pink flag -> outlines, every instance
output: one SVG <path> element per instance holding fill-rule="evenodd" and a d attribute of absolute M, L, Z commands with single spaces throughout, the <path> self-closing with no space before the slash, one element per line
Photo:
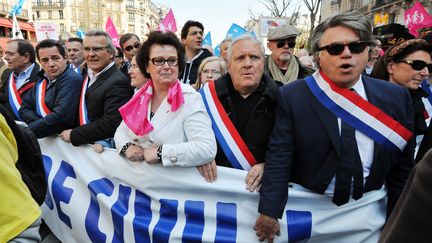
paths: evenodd
<path fill-rule="evenodd" d="M 164 32 L 169 31 L 174 32 L 174 34 L 177 30 L 176 23 L 172 9 L 169 9 L 168 13 L 167 14 L 164 18 L 159 25 L 156 30 Z"/>
<path fill-rule="evenodd" d="M 420 36 L 419 35 L 418 30 L 423 28 L 432 27 L 432 18 L 422 5 L 417 1 L 416 2 L 412 8 L 405 11 L 404 18 L 405 24 L 408 28 L 410 33 L 413 34 L 416 38 Z"/>
<path fill-rule="evenodd" d="M 119 42 L 119 35 L 112 20 L 109 15 L 106 23 L 105 30 L 111 38 L 115 47 L 120 47 Z"/>

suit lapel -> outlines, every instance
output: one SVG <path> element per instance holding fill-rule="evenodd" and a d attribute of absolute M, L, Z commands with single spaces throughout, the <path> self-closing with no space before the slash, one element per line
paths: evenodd
<path fill-rule="evenodd" d="M 105 80 L 109 78 L 114 71 L 116 67 L 114 64 L 112 67 L 111 67 L 99 76 L 96 80 L 87 90 L 86 95 L 90 94 L 92 92 L 98 88 L 99 86 L 103 84 Z"/>
<path fill-rule="evenodd" d="M 311 94 L 311 98 L 309 100 L 309 104 L 316 115 L 316 117 L 324 128 L 334 146 L 337 153 L 340 158 L 341 155 L 341 145 L 340 140 L 339 129 L 337 119 L 338 118 L 325 107 L 312 95 Z"/>

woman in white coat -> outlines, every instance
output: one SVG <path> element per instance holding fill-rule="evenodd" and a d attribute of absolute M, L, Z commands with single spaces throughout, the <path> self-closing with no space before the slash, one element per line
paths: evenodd
<path fill-rule="evenodd" d="M 149 80 L 136 94 L 131 100 L 120 109 L 123 119 L 115 134 L 114 139 L 119 152 L 124 154 L 131 161 L 145 161 L 151 164 L 160 162 L 165 166 L 196 166 L 208 163 L 214 159 L 217 150 L 215 138 L 211 126 L 211 122 L 201 97 L 191 86 L 180 83 L 178 79 L 179 72 L 185 65 L 184 51 L 178 38 L 171 32 L 163 33 L 154 30 L 143 44 L 136 57 L 137 63 L 141 71 Z"/>

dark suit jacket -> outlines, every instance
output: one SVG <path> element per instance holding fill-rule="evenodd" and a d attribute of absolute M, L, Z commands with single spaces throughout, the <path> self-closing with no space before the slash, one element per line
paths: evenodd
<path fill-rule="evenodd" d="M 411 173 L 404 189 L 389 219 L 384 228 L 379 241 L 381 243 L 430 242 L 432 241 L 431 229 L 432 223 L 432 219 L 429 215 L 432 209 L 432 195 L 430 191 L 432 187 L 432 150 L 429 150 L 424 157 L 414 168 Z"/>
<path fill-rule="evenodd" d="M 262 184 L 259 212 L 272 217 L 281 217 L 287 200 L 288 188 L 288 182 L 293 182 L 318 193 L 324 193 L 326 189 L 335 175 L 341 155 L 340 138 L 337 117 L 321 104 L 310 91 L 304 80 L 298 80 L 280 88 L 277 95 L 278 105 L 275 123 L 266 154 L 266 162 Z M 389 151 L 376 143 L 374 145 L 373 160 L 370 173 L 366 181 L 364 192 L 380 189 L 385 183 L 388 190 L 388 212 L 392 209 L 398 198 L 413 165 L 414 136 L 409 142 L 403 152 Z M 369 102 L 382 110 L 409 130 L 413 132 L 412 106 L 408 91 L 402 87 L 383 81 L 363 76 L 363 82 Z"/>
<path fill-rule="evenodd" d="M 71 143 L 76 146 L 114 137 L 113 136 L 122 119 L 118 109 L 132 97 L 133 93 L 133 88 L 125 75 L 114 65 L 113 66 L 100 75 L 93 84 L 86 91 L 85 97 L 87 108 L 88 116 L 90 123 L 79 127 L 79 119 L 77 119 L 77 127 L 71 131 Z"/>
<path fill-rule="evenodd" d="M 10 75 L 13 71 L 10 69 L 6 69 L 3 73 L 1 77 L 2 87 L 0 90 L 0 104 L 4 105 L 8 111 L 14 118 L 14 119 L 19 120 L 15 115 L 9 103 L 9 99 L 8 84 Z M 18 89 L 19 92 L 21 92 L 21 99 L 24 99 L 28 92 L 40 78 L 38 74 L 40 70 L 40 67 L 36 62 L 35 65 L 28 80 L 23 86 Z"/>
<path fill-rule="evenodd" d="M 72 69 L 67 67 L 63 73 L 57 78 L 55 82 L 46 89 L 44 102 L 52 112 L 45 117 L 41 118 L 36 111 L 37 107 L 36 98 L 37 100 L 36 88 L 33 88 L 23 100 L 23 102 L 19 112 L 20 116 L 28 125 L 31 131 L 35 134 L 37 138 L 43 138 L 63 131 L 74 127 L 77 114 L 77 111 L 82 83 L 83 78 Z M 45 78 L 43 75 L 43 71 L 40 71 L 40 78 Z"/>

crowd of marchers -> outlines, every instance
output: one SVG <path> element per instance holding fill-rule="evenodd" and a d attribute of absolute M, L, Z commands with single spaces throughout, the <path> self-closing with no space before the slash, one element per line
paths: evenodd
<path fill-rule="evenodd" d="M 2 49 L 0 100 L 0 149 L 2 157 L 0 191 L 0 242 L 40 242 L 41 212 L 15 166 L 19 151 L 27 149 L 14 139 L 18 132 L 13 121 L 24 122 L 37 138 L 57 136 L 74 146 L 91 144 L 96 153 L 104 153 L 104 148 L 112 148 L 132 162 L 161 163 L 165 167 L 195 167 L 208 183 L 217 180 L 217 165 L 247 171 L 244 184 L 247 190 L 260 192 L 259 215 L 254 226 L 258 241 L 274 242 L 280 230 L 279 224 L 288 196 L 290 182 L 295 183 L 314 193 L 324 194 L 338 206 L 358 203 L 365 193 L 385 188 L 387 192 L 387 220 L 381 242 L 402 242 L 431 239 L 426 228 L 422 231 L 421 225 L 430 225 L 431 220 L 422 216 L 422 210 L 432 209 L 432 201 L 428 197 L 413 199 L 418 191 L 423 194 L 426 188 L 414 187 L 412 178 L 429 171 L 427 165 L 432 159 L 426 155 L 432 144 L 431 118 L 432 114 L 432 94 L 429 84 L 432 68 L 431 36 L 401 41 L 384 51 L 378 38 L 373 38 L 369 21 L 361 16 L 342 14 L 327 19 L 316 27 L 310 41 L 310 50 L 301 49 L 294 53 L 299 30 L 287 24 L 269 30 L 266 44 L 272 54 L 266 55 L 264 45 L 253 36 L 246 34 L 233 39 L 226 38 L 220 45 L 220 57 L 214 56 L 211 49 L 202 48 L 204 27 L 199 21 L 187 21 L 182 28 L 180 38 L 170 32 L 151 31 L 143 43 L 135 33 L 122 34 L 117 48 L 106 32 L 99 30 L 87 31 L 83 39 L 71 38 L 64 44 L 54 40 L 43 40 L 34 47 L 29 41 L 19 39 L 9 40 Z M 431 180 L 425 175 L 422 180 Z"/>

